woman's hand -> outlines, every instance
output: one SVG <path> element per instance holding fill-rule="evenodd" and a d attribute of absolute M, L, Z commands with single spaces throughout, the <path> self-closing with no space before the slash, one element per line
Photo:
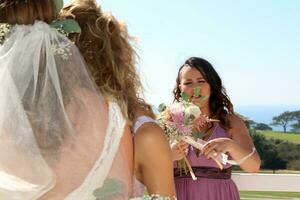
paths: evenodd
<path fill-rule="evenodd" d="M 219 154 L 229 152 L 229 153 L 234 149 L 235 143 L 232 139 L 226 138 L 217 138 L 212 140 L 211 140 L 207 143 L 204 146 L 201 152 L 201 154 L 205 155 L 208 158 L 214 158 L 218 156 Z"/>
<path fill-rule="evenodd" d="M 194 120 L 193 124 L 196 129 L 202 128 L 202 127 L 206 126 L 206 125 L 209 121 L 209 120 L 208 116 L 201 114 Z"/>
<path fill-rule="evenodd" d="M 183 159 L 186 154 L 187 154 L 188 148 L 188 144 L 182 140 L 179 142 L 171 145 L 172 157 L 173 161 L 175 161 Z"/>

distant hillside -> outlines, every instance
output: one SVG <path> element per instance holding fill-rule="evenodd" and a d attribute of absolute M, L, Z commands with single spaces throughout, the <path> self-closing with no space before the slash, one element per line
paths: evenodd
<path fill-rule="evenodd" d="M 270 138 L 284 140 L 295 143 L 300 144 L 300 133 L 286 133 L 275 131 L 257 131 L 257 133 L 263 134 L 266 138 Z"/>

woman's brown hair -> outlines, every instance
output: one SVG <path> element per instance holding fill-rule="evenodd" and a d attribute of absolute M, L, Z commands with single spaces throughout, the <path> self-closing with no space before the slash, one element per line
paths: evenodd
<path fill-rule="evenodd" d="M 54 0 L 0 0 L 0 22 L 2 22 L 12 24 L 22 24 L 26 25 L 33 24 L 35 20 L 40 20 L 49 23 L 54 20 L 55 16 L 55 7 L 53 1 Z"/>
<path fill-rule="evenodd" d="M 223 85 L 220 77 L 212 65 L 206 60 L 202 58 L 195 57 L 191 57 L 179 69 L 176 81 L 176 85 L 173 91 L 174 101 L 179 101 L 181 96 L 181 91 L 179 86 L 181 79 L 180 73 L 183 67 L 188 66 L 197 70 L 202 74 L 209 85 L 211 89 L 211 93 L 209 99 L 209 104 L 211 111 L 211 115 L 210 117 L 219 119 L 222 127 L 226 129 L 230 129 L 231 127 L 230 121 L 229 121 L 227 116 L 234 113 L 233 106 L 229 98 Z"/>
<path fill-rule="evenodd" d="M 117 101 L 125 117 L 131 122 L 135 121 L 139 111 L 145 112 L 150 116 L 154 117 L 151 107 L 137 94 L 142 88 L 142 86 L 135 66 L 136 62 L 136 54 L 130 42 L 134 39 L 129 36 L 126 26 L 118 21 L 110 14 L 101 12 L 101 9 L 94 0 L 77 0 L 63 8 L 60 14 L 62 18 L 73 18 L 78 22 L 82 30 L 81 34 L 76 34 L 70 35 L 70 39 L 74 41 L 80 50 L 87 64 L 92 76 L 95 80 L 97 86 L 101 93 L 107 98 Z"/>

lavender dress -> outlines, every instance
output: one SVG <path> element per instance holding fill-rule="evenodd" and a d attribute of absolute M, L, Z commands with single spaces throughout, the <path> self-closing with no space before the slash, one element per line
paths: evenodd
<path fill-rule="evenodd" d="M 240 200 L 238 189 L 233 181 L 230 177 L 231 173 L 230 169 L 231 165 L 228 164 L 223 167 L 228 170 L 227 176 L 230 176 L 222 179 L 198 177 L 194 182 L 191 177 L 181 176 L 175 176 L 175 182 L 178 200 Z M 192 167 L 204 168 L 208 168 L 217 170 L 218 167 L 214 161 L 210 159 L 206 159 L 206 157 L 201 155 L 198 158 L 192 147 L 190 145 L 187 157 Z M 224 137 L 229 138 L 229 134 L 217 124 L 215 127 L 213 132 L 209 139 L 210 140 L 217 138 Z"/>

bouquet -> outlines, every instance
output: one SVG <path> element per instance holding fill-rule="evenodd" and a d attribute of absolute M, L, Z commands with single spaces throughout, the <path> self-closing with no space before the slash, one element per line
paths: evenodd
<path fill-rule="evenodd" d="M 202 134 L 195 130 L 194 125 L 195 120 L 201 115 L 201 111 L 198 105 L 193 104 L 188 98 L 188 95 L 182 92 L 181 97 L 182 97 L 179 102 L 176 102 L 168 106 L 162 104 L 159 106 L 159 110 L 160 114 L 157 120 L 160 126 L 161 126 L 170 142 L 173 143 L 183 140 L 190 144 L 191 144 L 191 140 L 192 141 L 197 143 L 200 139 Z M 187 175 L 187 167 L 194 181 L 197 179 L 185 155 L 184 158 L 178 162 L 179 169 L 182 171 L 182 168 Z M 196 88 L 194 91 L 194 96 L 200 96 L 200 89 Z M 214 121 L 218 122 L 218 120 L 208 118 L 204 116 L 204 119 L 208 122 Z M 216 159 L 215 160 L 221 169 L 223 168 L 222 164 Z M 200 97 L 202 101 L 208 97 Z M 200 143 L 199 144 L 197 147 L 199 147 Z M 202 140 L 202 142 L 206 142 Z M 189 138 L 189 140 L 186 139 Z"/>

